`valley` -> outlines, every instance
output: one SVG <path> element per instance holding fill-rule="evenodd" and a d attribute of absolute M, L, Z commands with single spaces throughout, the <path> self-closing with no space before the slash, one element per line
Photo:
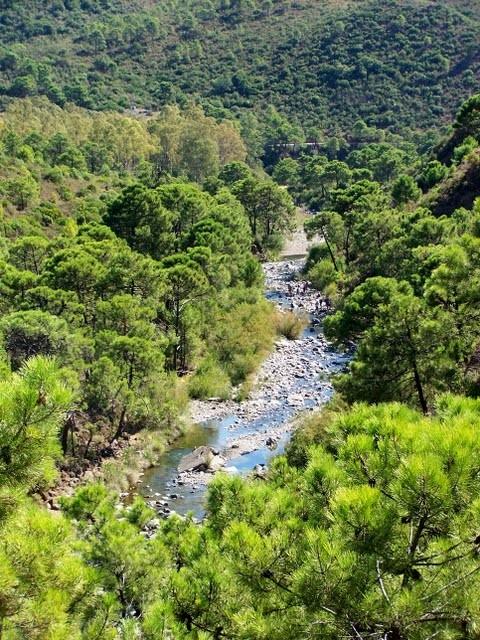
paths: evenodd
<path fill-rule="evenodd" d="M 0 640 L 478 640 L 480 625 L 480 113 L 479 1 L 469 0 L 0 0 Z"/>
<path fill-rule="evenodd" d="M 274 350 L 265 360 L 257 372 L 254 387 L 247 399 L 239 401 L 204 400 L 192 402 L 190 413 L 194 426 L 160 459 L 159 464 L 147 471 L 138 490 L 161 515 L 193 513 L 198 518 L 204 515 L 204 495 L 208 484 L 216 472 L 223 471 L 229 474 L 265 473 L 270 458 L 283 452 L 295 424 L 303 413 L 317 410 L 331 398 L 333 390 L 330 380 L 333 375 L 345 367 L 348 357 L 332 348 L 325 340 L 322 330 L 322 319 L 326 311 L 323 298 L 309 287 L 299 272 L 304 260 L 296 259 L 263 264 L 266 277 L 266 297 L 281 308 L 292 309 L 308 318 L 307 326 L 297 340 L 280 339 L 276 342 Z M 194 447 L 191 468 L 178 474 L 178 467 Z M 200 448 L 208 448 L 210 454 L 204 463 Z"/>

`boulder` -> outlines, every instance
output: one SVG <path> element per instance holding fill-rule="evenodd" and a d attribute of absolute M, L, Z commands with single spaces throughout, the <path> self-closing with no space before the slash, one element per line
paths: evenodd
<path fill-rule="evenodd" d="M 145 526 L 145 530 L 146 529 L 154 530 L 159 528 L 161 524 L 160 519 L 158 518 L 154 518 L 148 522 Z"/>
<path fill-rule="evenodd" d="M 264 465 L 260 464 L 258 464 L 254 467 L 253 472 L 253 476 L 256 478 L 261 479 L 265 479 L 267 471 L 267 470 Z"/>
<path fill-rule="evenodd" d="M 178 472 L 183 473 L 189 471 L 203 471 L 207 470 L 214 455 L 211 447 L 205 446 L 201 446 L 194 450 L 192 453 L 188 454 L 181 459 L 178 468 Z"/>
<path fill-rule="evenodd" d="M 266 440 L 265 445 L 266 443 L 266 446 L 272 449 L 276 448 L 278 443 L 277 442 L 276 438 L 269 436 Z"/>
<path fill-rule="evenodd" d="M 209 467 L 208 469 L 210 472 L 214 473 L 218 471 L 225 466 L 226 461 L 223 457 L 219 455 L 214 455 L 216 456 L 213 456 L 209 463 Z"/>

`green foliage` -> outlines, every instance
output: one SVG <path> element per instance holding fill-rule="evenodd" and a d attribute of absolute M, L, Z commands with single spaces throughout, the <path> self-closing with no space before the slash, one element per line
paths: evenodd
<path fill-rule="evenodd" d="M 445 396 L 439 403 L 440 417 L 427 418 L 398 404 L 373 406 L 359 405 L 347 412 L 332 408 L 326 415 L 312 416 L 303 439 L 307 458 L 299 459 L 295 468 L 282 458 L 275 460 L 266 482 L 246 482 L 220 475 L 209 489 L 209 519 L 201 528 L 171 520 L 162 532 L 175 561 L 165 601 L 149 608 L 144 629 L 167 629 L 184 638 L 238 637 L 243 638 L 357 638 L 371 629 L 400 638 L 425 638 L 434 633 L 474 638 L 477 621 L 476 592 L 478 588 L 477 536 L 478 448 L 478 402 Z"/>
<path fill-rule="evenodd" d="M 430 189 L 433 187 L 446 177 L 448 170 L 446 166 L 441 163 L 437 160 L 431 160 L 422 171 L 422 172 L 419 178 L 419 184 L 425 191 Z"/>
<path fill-rule="evenodd" d="M 166 434 L 175 429 L 183 403 L 176 404 L 177 375 L 191 374 L 204 391 L 191 387 L 193 395 L 206 395 L 209 384 L 202 363 L 215 361 L 223 395 L 246 378 L 259 363 L 262 349 L 250 335 L 257 327 L 239 327 L 218 359 L 215 333 L 223 333 L 229 313 L 238 306 L 247 315 L 256 313 L 262 280 L 260 266 L 251 254 L 252 235 L 246 210 L 230 190 L 230 179 L 253 175 L 244 162 L 246 151 L 235 124 L 206 116 L 199 107 L 168 107 L 148 119 L 111 113 L 93 113 L 72 105 L 64 110 L 41 98 L 11 102 L 0 120 L 0 178 L 5 209 L 2 221 L 2 297 L 1 346 L 14 371 L 34 355 L 55 356 L 80 379 L 75 416 L 65 422 L 61 435 L 62 452 L 75 464 L 75 459 L 85 457 L 95 461 L 110 442 L 144 428 Z M 191 177 L 217 182 L 212 195 L 187 179 Z M 272 238 L 286 223 L 270 221 Z M 278 187 L 273 182 L 268 186 L 279 203 Z M 281 192 L 282 202 L 292 209 L 288 196 Z"/>
<path fill-rule="evenodd" d="M 119 237 L 125 238 L 131 247 L 143 253 L 147 253 L 155 258 L 160 259 L 173 250 L 173 241 L 168 216 L 168 211 L 163 207 L 160 195 L 142 185 L 135 185 L 124 190 L 120 196 L 110 205 L 106 222 Z"/>
<path fill-rule="evenodd" d="M 288 193 L 271 180 L 259 180 L 253 176 L 232 184 L 232 191 L 244 207 L 248 216 L 254 239 L 260 247 L 265 249 L 278 250 L 278 239 L 287 231 L 294 229 L 294 205 Z"/>
<path fill-rule="evenodd" d="M 218 398 L 227 399 L 231 392 L 231 386 L 229 377 L 223 368 L 210 357 L 201 363 L 188 385 L 189 394 L 193 398 L 201 399 L 214 397 Z"/>
<path fill-rule="evenodd" d="M 39 188 L 38 184 L 32 176 L 28 173 L 24 175 L 7 181 L 5 185 L 5 190 L 7 195 L 15 205 L 21 210 L 26 209 L 29 204 L 35 203 L 36 199 L 38 199 L 39 192 Z"/>
<path fill-rule="evenodd" d="M 63 638 L 80 638 L 80 627 L 71 612 L 83 610 L 91 586 L 90 569 L 84 565 L 75 550 L 75 537 L 71 526 L 62 518 L 55 518 L 26 498 L 27 494 L 47 487 L 56 476 L 55 461 L 60 456 L 59 435 L 62 421 L 72 402 L 72 393 L 63 382 L 65 376 L 52 359 L 40 355 L 30 360 L 16 373 L 4 372 L 0 385 L 0 625 L 3 637 L 10 639 L 50 637 Z"/>
<path fill-rule="evenodd" d="M 42 186 L 37 179 L 40 174 L 51 183 L 48 187 L 48 195 L 65 201 L 68 190 L 73 191 L 72 200 L 80 189 L 79 180 L 87 182 L 85 186 L 95 192 L 95 186 L 114 172 L 133 172 L 150 186 L 156 186 L 166 173 L 200 181 L 216 175 L 221 167 L 231 162 L 240 162 L 246 158 L 246 150 L 236 126 L 229 121 L 207 117 L 200 107 L 190 107 L 183 111 L 175 107 L 169 107 L 147 118 L 141 118 L 132 114 L 90 112 L 78 107 L 60 108 L 43 97 L 11 101 L 0 119 L 0 139 L 7 155 L 0 158 L 1 191 L 21 210 L 37 204 Z M 56 186 L 52 194 L 52 184 Z"/>
<path fill-rule="evenodd" d="M 325 321 L 326 333 L 338 343 L 357 347 L 348 371 L 337 377 L 336 386 L 348 401 L 366 400 L 370 402 L 401 400 L 421 407 L 424 412 L 430 412 L 438 393 L 446 390 L 478 394 L 478 369 L 475 364 L 480 336 L 478 329 L 478 296 L 475 290 L 478 277 L 478 231 L 475 225 L 475 213 L 460 209 L 451 216 L 436 216 L 426 207 L 414 207 L 414 202 L 420 198 L 420 190 L 414 178 L 406 172 L 397 178 L 390 170 L 383 178 L 383 184 L 363 179 L 356 181 L 351 178 L 342 187 L 338 187 L 316 199 L 319 211 L 306 220 L 305 228 L 310 238 L 319 234 L 325 244 L 312 249 L 305 269 L 313 285 L 332 297 L 338 308 L 336 313 Z M 433 191 L 420 203 L 429 206 L 439 189 L 455 210 L 456 188 L 452 184 L 452 171 L 430 155 L 419 178 L 420 185 Z M 449 141 L 438 148 L 440 155 L 452 146 L 452 160 L 470 152 L 462 163 L 462 172 L 475 172 L 477 142 L 458 127 Z M 307 178 L 311 174 L 322 175 L 333 162 L 319 156 L 299 160 L 305 171 L 299 195 L 305 197 L 325 187 Z M 369 144 L 347 156 L 348 163 L 364 161 L 375 172 L 372 162 L 373 145 Z M 466 122 L 475 109 L 475 99 L 461 110 L 460 121 Z M 469 199 L 476 193 L 472 174 Z M 387 191 L 391 192 L 395 209 L 386 195 Z"/>
<path fill-rule="evenodd" d="M 1 455 L 0 470 L 0 484 L 2 492 L 13 490 L 18 486 L 28 489 L 38 488 L 55 477 L 53 458 L 59 454 L 59 423 L 72 402 L 72 394 L 62 382 L 58 368 L 53 360 L 45 357 L 38 357 L 28 361 L 17 373 L 6 375 L 0 382 L 0 407 L 1 411 L 0 448 Z"/>
<path fill-rule="evenodd" d="M 248 382 L 248 378 L 253 374 L 272 346 L 275 335 L 275 312 L 271 305 L 260 297 L 252 297 L 248 290 L 237 289 L 232 291 L 218 308 L 219 320 L 214 324 L 209 332 L 208 342 L 217 361 L 226 372 L 234 386 Z M 234 314 L 229 312 L 232 302 L 232 296 L 236 301 Z"/>
<path fill-rule="evenodd" d="M 467 136 L 463 141 L 461 145 L 457 146 L 454 151 L 453 156 L 455 162 L 459 163 L 473 151 L 479 147 L 478 143 L 476 139 L 472 136 Z"/>
<path fill-rule="evenodd" d="M 479 73 L 473 52 L 480 14 L 469 0 L 452 3 L 380 3 L 233 1 L 166 3 L 58 0 L 48 3 L 2 3 L 0 93 L 7 97 L 0 121 L 0 191 L 2 199 L 0 257 L 0 636 L 8 640 L 182 640 L 335 638 L 401 640 L 478 638 L 479 467 L 480 215 L 478 186 L 479 96 L 474 96 L 459 110 L 453 133 L 431 153 L 436 136 L 417 133 L 449 113 Z M 262 295 L 261 267 L 250 251 L 275 255 L 293 225 L 296 202 L 308 209 L 307 234 L 320 240 L 307 257 L 306 275 L 337 307 L 325 321 L 326 336 L 355 350 L 350 366 L 333 381 L 341 394 L 323 413 L 310 415 L 298 428 L 286 455 L 272 461 L 266 479 L 246 481 L 219 473 L 208 490 L 208 519 L 201 525 L 173 516 L 162 524 L 140 498 L 124 505 L 101 484 L 86 485 L 62 502 L 63 514 L 50 514 L 31 500 L 55 481 L 57 460 L 83 467 L 85 457 L 95 462 L 115 440 L 145 429 L 145 460 L 176 426 L 186 390 L 195 398 L 243 396 L 277 334 L 296 339 L 305 325 L 296 315 L 276 313 Z M 133 95 L 153 112 L 141 111 L 129 104 Z M 273 180 L 254 161 L 263 155 Z M 120 472 L 128 468 L 128 449 Z"/>
<path fill-rule="evenodd" d="M 3 317 L 0 324 L 0 330 L 3 340 L 3 347 L 9 359 L 12 369 L 16 370 L 31 357 L 38 355 L 56 356 L 67 364 L 75 347 L 72 341 L 73 336 L 69 331 L 67 323 L 62 319 L 47 312 L 36 310 L 14 312 Z"/>
<path fill-rule="evenodd" d="M 429 410 L 435 393 L 446 388 L 454 390 L 458 382 L 457 376 L 461 375 L 457 361 L 458 348 L 453 320 L 448 314 L 435 309 L 431 310 L 410 294 L 393 295 L 386 305 L 381 305 L 377 310 L 374 324 L 364 334 L 348 374 L 337 378 L 338 389 L 351 401 L 363 399 L 373 402 L 397 399 L 406 402 L 418 403 L 426 414 Z"/>
<path fill-rule="evenodd" d="M 0 621 L 3 636 L 9 640 L 25 639 L 32 640 L 44 637 L 79 639 L 86 636 L 81 633 L 81 614 L 98 599 L 93 592 L 92 570 L 84 564 L 75 549 L 76 542 L 72 526 L 61 517 L 54 517 L 42 508 L 29 504 L 18 511 L 0 531 L 0 553 L 2 560 L 0 587 L 1 598 Z"/>
<path fill-rule="evenodd" d="M 455 126 L 460 130 L 464 137 L 472 136 L 478 138 L 480 134 L 480 95 L 478 94 L 472 96 L 463 103 L 457 115 Z"/>
<path fill-rule="evenodd" d="M 208 497 L 209 518 L 202 526 L 176 517 L 168 519 L 153 538 L 141 533 L 154 515 L 139 499 L 129 506 L 122 505 L 100 484 L 81 488 L 74 497 L 63 500 L 64 515 L 53 516 L 31 504 L 22 505 L 0 528 L 1 579 L 0 583 L 2 632 L 7 639 L 43 637 L 38 633 L 60 638 L 156 638 L 160 633 L 187 639 L 229 637 L 290 639 L 305 635 L 321 638 L 355 638 L 373 628 L 400 639 L 445 634 L 475 638 L 477 621 L 478 555 L 479 401 L 449 395 L 438 398 L 436 417 L 426 417 L 399 404 L 357 405 L 348 411 L 338 402 L 299 426 L 287 456 L 273 461 L 267 481 L 246 481 L 220 474 L 210 486 Z"/>
<path fill-rule="evenodd" d="M 308 276 L 313 287 L 321 291 L 330 296 L 336 291 L 336 283 L 339 278 L 339 274 L 335 267 L 329 259 L 323 259 L 316 263 L 308 272 Z"/>
<path fill-rule="evenodd" d="M 400 205 L 413 201 L 417 201 L 419 199 L 421 192 L 412 176 L 405 176 L 403 175 L 398 178 L 393 185 L 392 190 L 392 196 L 395 204 Z"/>
<path fill-rule="evenodd" d="M 468 97 L 479 76 L 474 52 L 479 18 L 477 3 L 468 0 L 429 4 L 407 1 L 399 12 L 396 3 L 385 0 L 380 3 L 330 0 L 320 5 L 315 0 L 226 2 L 208 0 L 149 4 L 142 0 L 136 0 L 131 7 L 121 2 L 56 2 L 48 7 L 36 0 L 20 7 L 4 2 L 0 57 L 0 80 L 3 96 L 45 96 L 62 107 L 67 100 L 83 107 L 98 109 L 158 109 L 171 104 L 185 105 L 190 98 L 199 99 L 211 115 L 228 113 L 239 120 L 254 154 L 272 142 L 294 142 L 306 136 L 317 138 L 320 129 L 351 131 L 354 127 L 367 137 L 370 125 L 398 130 L 433 127 L 456 111 L 459 99 Z M 200 180 L 204 170 L 196 152 L 207 158 L 215 154 L 215 144 L 198 126 L 187 131 L 180 148 L 191 148 L 192 178 Z M 470 110 L 461 113 L 459 122 L 468 121 Z"/>

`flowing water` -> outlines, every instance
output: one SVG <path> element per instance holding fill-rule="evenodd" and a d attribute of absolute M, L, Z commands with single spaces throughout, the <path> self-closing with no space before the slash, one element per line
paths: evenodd
<path fill-rule="evenodd" d="M 283 451 L 291 435 L 293 420 L 302 412 L 314 410 L 327 402 L 332 394 L 331 376 L 342 369 L 348 361 L 348 355 L 337 351 L 324 338 L 322 319 L 324 315 L 321 297 L 298 279 L 303 259 L 291 259 L 264 265 L 266 280 L 266 297 L 282 308 L 291 309 L 307 317 L 309 323 L 300 339 L 292 341 L 281 339 L 263 364 L 257 376 L 257 385 L 248 399 L 241 402 L 211 400 L 192 403 L 192 419 L 195 424 L 185 435 L 178 439 L 162 457 L 156 466 L 146 471 L 138 490 L 164 517 L 173 511 L 182 514 L 191 512 L 200 519 L 205 513 L 205 496 L 208 482 L 213 476 L 209 473 L 194 472 L 178 475 L 177 467 L 182 457 L 203 445 L 212 446 L 226 459 L 225 468 L 231 474 L 246 474 L 259 465 L 268 466 L 269 459 Z"/>

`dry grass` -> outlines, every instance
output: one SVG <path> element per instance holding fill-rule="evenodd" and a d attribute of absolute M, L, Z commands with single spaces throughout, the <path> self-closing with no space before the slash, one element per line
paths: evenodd
<path fill-rule="evenodd" d="M 290 311 L 278 311 L 275 318 L 275 326 L 277 334 L 283 336 L 289 340 L 295 340 L 299 338 L 308 324 L 308 320 L 306 315 L 300 315 Z"/>

